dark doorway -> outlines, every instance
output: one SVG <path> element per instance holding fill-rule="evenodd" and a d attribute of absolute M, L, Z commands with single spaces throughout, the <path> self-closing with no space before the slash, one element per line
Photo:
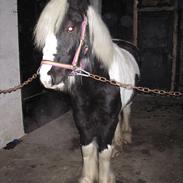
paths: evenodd
<path fill-rule="evenodd" d="M 46 90 L 40 83 L 39 79 L 37 79 L 27 86 L 22 89 L 22 98 L 23 110 L 24 124 L 25 132 L 27 133 L 32 131 L 48 122 L 64 113 L 69 110 L 69 100 L 68 96 L 62 93 L 49 90 Z M 42 10 L 48 1 L 49 0 L 18 0 L 18 15 L 19 37 L 20 59 L 21 76 L 21 80 L 24 81 L 35 73 L 39 67 L 42 56 L 41 52 L 35 49 L 33 41 L 33 32 L 38 18 Z"/>
<path fill-rule="evenodd" d="M 121 0 L 109 1 L 105 1 L 103 0 L 102 3 L 102 13 L 103 19 L 107 25 L 113 38 L 123 39 L 129 41 L 133 41 L 133 0 Z"/>
<path fill-rule="evenodd" d="M 141 12 L 139 16 L 139 46 L 141 54 L 142 65 L 141 66 L 141 79 L 142 77 L 141 85 L 145 86 L 157 88 L 161 88 L 170 89 L 171 85 L 172 58 L 172 50 L 173 44 L 172 40 L 173 32 L 173 17 L 171 12 Z"/>
<path fill-rule="evenodd" d="M 139 16 L 138 18 L 139 22 L 138 29 L 138 45 L 140 49 L 141 57 L 141 85 L 148 87 L 155 88 L 165 89 L 169 90 L 170 89 L 174 90 L 178 81 L 177 77 L 178 73 L 178 55 L 177 57 L 178 43 L 177 45 L 179 35 L 178 34 L 178 26 L 180 18 L 178 11 L 179 5 L 175 4 L 178 2 L 175 0 L 157 0 L 153 1 L 143 0 L 139 0 L 138 12 Z"/>

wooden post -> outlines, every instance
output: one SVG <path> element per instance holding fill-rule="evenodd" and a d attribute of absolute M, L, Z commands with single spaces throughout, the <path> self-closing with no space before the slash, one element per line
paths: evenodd
<path fill-rule="evenodd" d="M 173 43 L 172 58 L 172 70 L 171 85 L 171 89 L 173 92 L 175 88 L 176 76 L 176 67 L 177 61 L 176 63 L 177 59 L 177 39 L 178 19 L 177 3 L 177 0 L 175 0 L 174 11 L 174 21 L 173 36 Z"/>
<path fill-rule="evenodd" d="M 180 46 L 179 50 L 180 48 L 180 53 L 179 57 L 180 61 L 180 69 L 179 84 L 179 89 L 182 90 L 183 90 L 183 20 L 182 22 L 183 18 L 183 7 L 181 10 L 180 17 L 181 15 L 180 20 L 181 20 L 180 23 L 181 24 L 180 27 L 181 35 Z"/>
<path fill-rule="evenodd" d="M 138 0 L 134 0 L 133 9 L 133 43 L 136 47 L 138 44 L 138 6 L 137 8 L 138 4 Z"/>

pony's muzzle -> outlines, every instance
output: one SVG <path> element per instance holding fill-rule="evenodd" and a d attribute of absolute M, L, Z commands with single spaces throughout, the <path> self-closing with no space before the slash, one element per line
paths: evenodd
<path fill-rule="evenodd" d="M 52 85 L 56 85 L 60 84 L 60 83 L 65 81 L 67 77 L 68 74 L 66 70 L 65 69 L 61 69 L 53 66 L 50 71 L 49 70 L 47 74 L 51 77 L 51 83 Z"/>

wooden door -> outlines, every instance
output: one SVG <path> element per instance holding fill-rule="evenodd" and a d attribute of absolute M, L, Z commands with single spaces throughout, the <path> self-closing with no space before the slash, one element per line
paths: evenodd
<path fill-rule="evenodd" d="M 140 49 L 141 57 L 141 85 L 154 88 L 159 88 L 170 89 L 171 87 L 172 70 L 173 50 L 173 37 L 174 13 L 170 12 L 140 12 L 139 17 L 138 45 Z"/>
<path fill-rule="evenodd" d="M 151 1 L 147 0 L 135 0 L 133 1 L 138 2 L 138 6 L 137 10 L 138 16 L 138 47 L 140 48 L 141 58 L 141 85 L 148 87 L 155 88 L 169 89 L 174 90 L 176 85 L 177 65 L 177 49 L 178 25 L 179 21 L 177 0 L 155 0 Z"/>

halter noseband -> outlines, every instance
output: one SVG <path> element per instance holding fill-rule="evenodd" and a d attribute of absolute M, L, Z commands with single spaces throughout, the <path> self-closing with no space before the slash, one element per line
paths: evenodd
<path fill-rule="evenodd" d="M 75 54 L 74 58 L 73 59 L 72 64 L 64 64 L 48 60 L 43 60 L 41 61 L 41 65 L 44 64 L 50 65 L 63 68 L 65 69 L 74 70 L 72 71 L 76 70 L 78 64 L 79 56 L 81 52 L 81 49 L 83 45 L 86 33 L 87 22 L 87 18 L 88 17 L 84 16 L 84 19 L 81 26 L 81 31 L 80 42 Z"/>

